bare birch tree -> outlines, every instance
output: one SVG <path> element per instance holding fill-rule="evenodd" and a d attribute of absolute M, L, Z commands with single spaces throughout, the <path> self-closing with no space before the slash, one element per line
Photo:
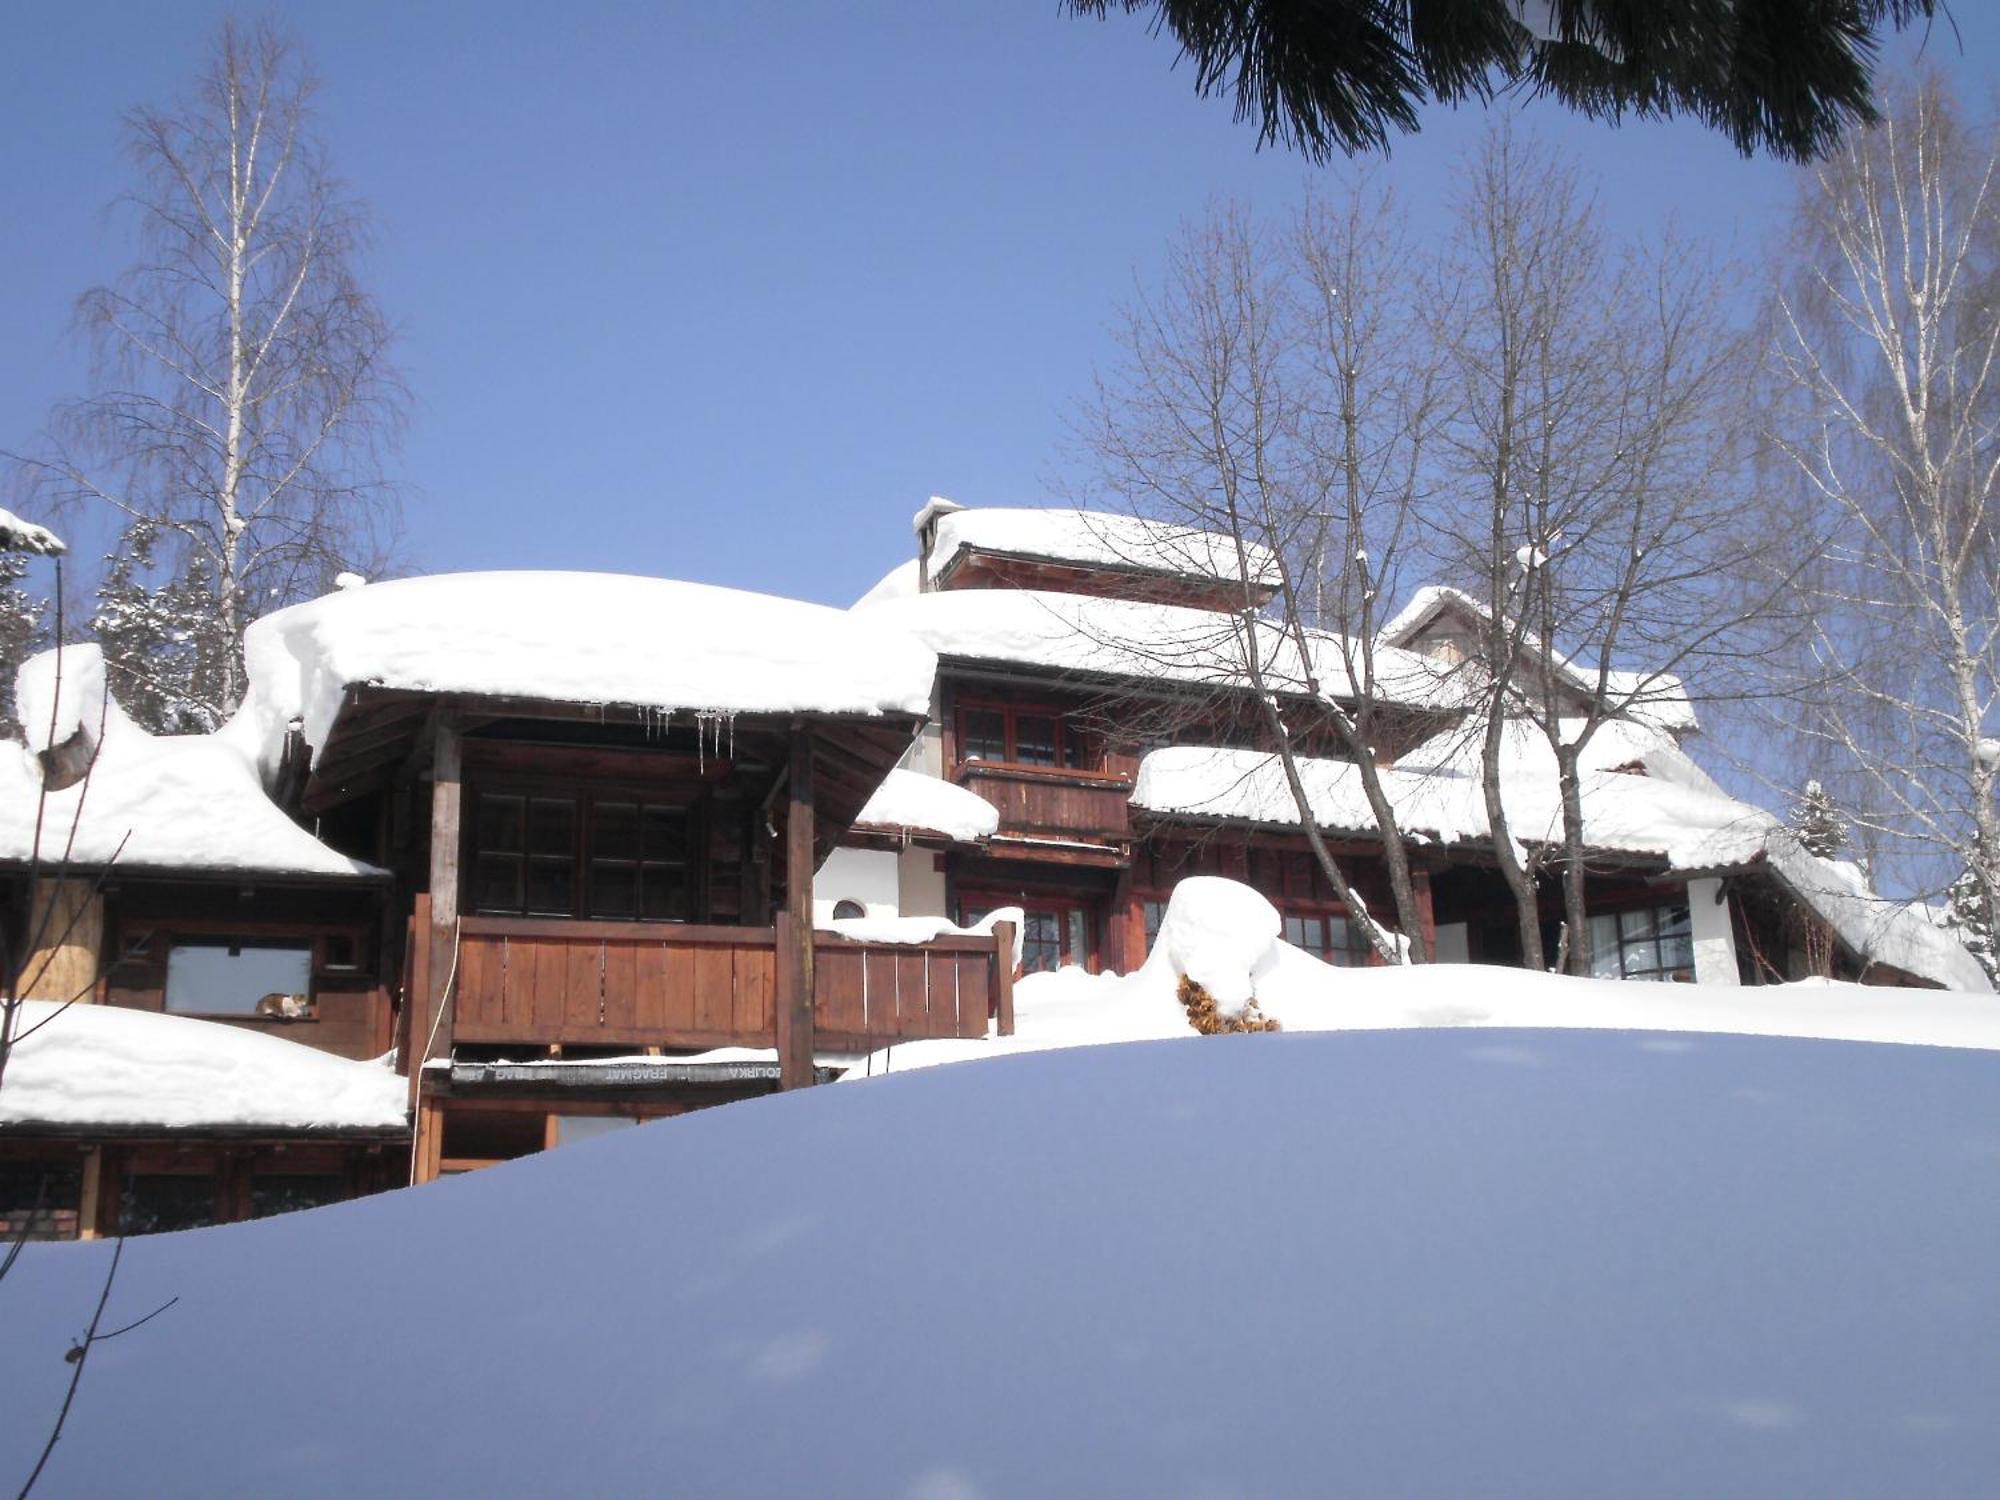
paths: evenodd
<path fill-rule="evenodd" d="M 1447 565 L 1479 581 L 1484 631 L 1474 666 L 1481 679 L 1481 782 L 1498 861 L 1514 897 L 1524 962 L 1543 967 L 1536 869 L 1552 864 L 1560 878 L 1564 917 L 1563 968 L 1590 973 L 1584 755 L 1607 722 L 1662 717 L 1680 705 L 1683 675 L 1722 680 L 1732 663 L 1759 657 L 1783 592 L 1759 563 L 1762 532 L 1748 487 L 1742 393 L 1750 370 L 1746 337 L 1729 318 L 1721 275 L 1706 258 L 1672 239 L 1648 251 L 1614 248 L 1571 166 L 1504 127 L 1494 132 L 1467 169 L 1453 250 L 1434 327 L 1454 371 L 1447 455 L 1463 485 L 1440 533 Z M 1513 725 L 1540 736 L 1554 759 L 1560 808 L 1561 847 L 1529 850 L 1509 826 L 1502 788 Z"/>
<path fill-rule="evenodd" d="M 1381 188 L 1364 182 L 1343 199 L 1315 202 L 1280 236 L 1258 229 L 1241 207 L 1223 207 L 1186 231 L 1172 249 L 1164 290 L 1129 309 L 1120 331 L 1124 363 L 1099 386 L 1081 425 L 1099 484 L 1123 509 L 1228 537 L 1242 594 L 1226 655 L 1250 681 L 1266 743 L 1277 758 L 1311 851 L 1335 891 L 1385 959 L 1430 956 L 1398 814 L 1378 768 L 1392 756 L 1397 725 L 1374 645 L 1376 609 L 1409 523 L 1432 384 L 1411 356 L 1405 283 L 1398 280 L 1400 221 Z M 1300 766 L 1303 746 L 1329 741 L 1352 763 L 1381 837 L 1402 945 L 1372 916 L 1322 833 Z"/>
<path fill-rule="evenodd" d="M 1801 484 L 1804 521 L 1826 539 L 1809 591 L 1815 629 L 1806 671 L 1815 688 L 1788 717 L 1809 739 L 1809 759 L 1835 771 L 1862 839 L 1879 847 L 1911 888 L 1938 893 L 1963 872 L 1970 888 L 1959 899 L 2000 912 L 2000 504 L 2000 155 L 1990 123 L 1968 123 L 1941 81 L 1929 76 L 1906 82 L 1891 95 L 1879 126 L 1851 133 L 1833 156 L 1803 180 L 1790 238 L 1799 266 L 1776 297 L 1775 394 L 1769 433 Z"/>
<path fill-rule="evenodd" d="M 396 526 L 394 501 L 379 472 L 383 445 L 397 435 L 403 391 L 388 358 L 392 332 L 355 272 L 368 233 L 365 213 L 334 174 L 313 126 L 314 78 L 294 47 L 269 26 L 225 21 L 195 91 L 172 110 L 136 109 L 126 120 L 127 148 L 139 182 L 124 204 L 136 215 L 141 258 L 119 281 L 81 296 L 76 319 L 95 352 L 95 393 L 57 408 L 48 450 L 32 463 L 39 489 L 52 508 L 79 498 L 108 508 L 123 528 L 136 522 L 160 543 L 154 560 L 171 580 L 202 574 L 214 604 L 201 647 L 212 660 L 213 699 L 189 717 L 215 722 L 242 696 L 241 640 L 245 626 L 260 611 L 321 591 L 341 567 L 371 567 Z"/>

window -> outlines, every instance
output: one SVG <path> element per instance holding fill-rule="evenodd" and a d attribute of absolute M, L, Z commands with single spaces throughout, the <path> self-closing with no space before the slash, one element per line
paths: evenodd
<path fill-rule="evenodd" d="M 631 1116 L 621 1115 L 556 1115 L 555 1145 L 562 1146 L 589 1140 L 637 1125 L 639 1121 Z"/>
<path fill-rule="evenodd" d="M 123 1234 L 163 1233 L 208 1226 L 220 1221 L 217 1177 L 206 1173 L 150 1173 L 129 1175 L 125 1182 L 120 1227 Z"/>
<path fill-rule="evenodd" d="M 1162 899 L 1145 899 L 1142 904 L 1146 952 L 1150 954 L 1157 942 L 1158 936 L 1163 923 L 1167 902 Z"/>
<path fill-rule="evenodd" d="M 1286 941 L 1336 966 L 1366 966 L 1371 960 L 1371 946 L 1357 924 L 1343 916 L 1288 914 L 1283 917 L 1283 933 Z"/>
<path fill-rule="evenodd" d="M 865 918 L 866 912 L 861 902 L 850 899 L 843 899 L 836 902 L 832 911 L 833 920 L 857 920 Z"/>
<path fill-rule="evenodd" d="M 286 1174 L 260 1174 L 251 1179 L 249 1213 L 252 1219 L 313 1208 L 345 1200 L 350 1196 L 347 1180 L 343 1175 L 331 1173 L 290 1173 Z"/>
<path fill-rule="evenodd" d="M 616 920 L 681 920 L 690 909 L 687 817 L 683 809 L 631 798 L 564 798 L 512 793 L 480 792 L 473 823 L 472 904 L 478 912 L 553 917 L 585 916 Z"/>
<path fill-rule="evenodd" d="M 211 939 L 176 942 L 169 949 L 164 996 L 165 1010 L 186 1014 L 260 1016 L 304 1020 L 314 1014 L 311 987 L 313 951 L 310 943 L 291 940 L 242 940 Z"/>
<path fill-rule="evenodd" d="M 30 1163 L 12 1162 L 0 1167 L 0 1237 L 7 1241 L 76 1239 L 80 1227 L 81 1169 L 75 1161 L 59 1163 Z"/>
<path fill-rule="evenodd" d="M 980 762 L 1066 769 L 1085 769 L 1089 761 L 1089 737 L 1050 708 L 978 703 L 961 705 L 958 718 L 958 757 L 961 762 Z"/>
<path fill-rule="evenodd" d="M 1589 918 L 1594 976 L 1668 982 L 1693 980 L 1693 950 L 1689 911 L 1685 904 L 1599 914 Z"/>
<path fill-rule="evenodd" d="M 982 905 L 967 905 L 962 908 L 962 924 L 969 926 L 981 921 L 999 905 L 1023 904 L 1021 939 L 1023 973 L 1051 972 L 1063 966 L 1088 966 L 1092 960 L 1091 915 L 1086 906 L 1067 904 L 1030 905 L 1016 902 L 992 901 Z"/>

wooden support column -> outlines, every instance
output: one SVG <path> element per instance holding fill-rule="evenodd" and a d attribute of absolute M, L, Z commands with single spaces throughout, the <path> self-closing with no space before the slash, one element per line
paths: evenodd
<path fill-rule="evenodd" d="M 809 726 L 795 723 L 791 740 L 787 795 L 786 844 L 786 921 L 780 929 L 778 959 L 788 982 L 780 986 L 777 1036 L 782 1088 L 809 1086 L 814 1080 L 814 1013 L 815 1005 L 813 879 L 815 859 L 814 749 Z"/>
<path fill-rule="evenodd" d="M 1014 1000 L 1013 992 L 1015 961 L 1015 924 L 1003 921 L 995 924 L 993 929 L 996 946 L 995 965 L 996 1011 L 995 1022 L 998 1036 L 1012 1036 L 1015 1029 Z"/>
<path fill-rule="evenodd" d="M 103 1213 L 103 1149 L 100 1145 L 86 1148 L 82 1159 L 78 1223 L 80 1240 L 96 1240 L 102 1236 L 101 1220 Z"/>
<path fill-rule="evenodd" d="M 1409 874 L 1423 940 L 1423 950 L 1431 962 L 1437 960 L 1437 933 L 1430 870 L 1412 865 Z"/>
<path fill-rule="evenodd" d="M 461 729 L 455 706 L 441 703 L 433 718 L 432 791 L 429 864 L 428 932 L 417 935 L 427 946 L 421 1008 L 411 1010 L 410 1085 L 413 1106 L 420 1103 L 423 1065 L 433 1056 L 449 1056 L 451 1047 L 451 1022 L 448 1014 L 459 909 L 462 790 Z M 417 1108 L 412 1122 L 418 1138 L 419 1181 L 426 1149 L 436 1144 L 425 1140 L 426 1127 L 436 1130 L 436 1115 Z"/>

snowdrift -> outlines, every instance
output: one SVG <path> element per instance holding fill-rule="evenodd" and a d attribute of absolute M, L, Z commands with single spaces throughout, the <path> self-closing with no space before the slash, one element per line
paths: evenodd
<path fill-rule="evenodd" d="M 776 1097 L 666 1121 L 427 1188 L 242 1226 L 130 1242 L 107 1316 L 122 1322 L 178 1294 L 168 1314 L 97 1351 L 45 1484 L 50 1494 L 457 1495 L 647 1494 L 899 1497 L 1286 1495 L 1782 1496 L 1987 1494 L 2000 1467 L 2000 1195 L 1993 1191 L 2000 1058 L 1981 1052 L 1745 1038 L 1433 1032 L 1233 1037 L 1065 1052 Z M 62 1357 L 95 1301 L 109 1246 L 34 1246 L 5 1283 L 0 1463 L 25 1473 L 70 1373 Z"/>

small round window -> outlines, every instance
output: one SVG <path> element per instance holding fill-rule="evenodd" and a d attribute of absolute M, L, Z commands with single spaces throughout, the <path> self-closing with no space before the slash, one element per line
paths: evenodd
<path fill-rule="evenodd" d="M 832 915 L 835 920 L 856 920 L 864 918 L 866 914 L 864 906 L 857 901 L 850 899 L 843 899 L 836 902 Z"/>

